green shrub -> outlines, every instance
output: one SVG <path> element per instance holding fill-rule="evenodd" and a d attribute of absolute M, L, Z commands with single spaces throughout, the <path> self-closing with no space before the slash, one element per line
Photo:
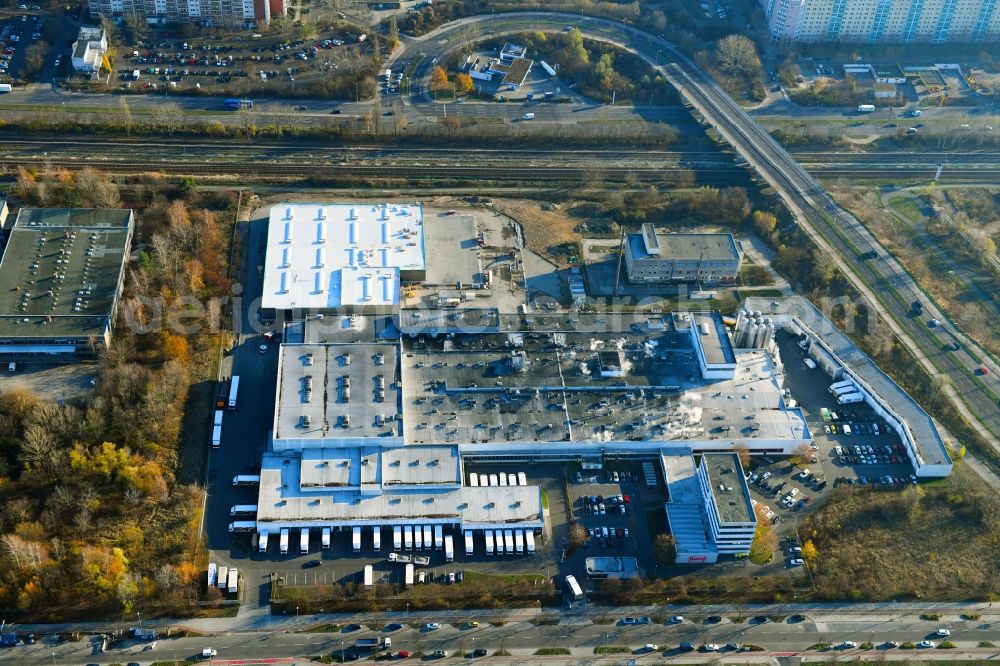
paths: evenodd
<path fill-rule="evenodd" d="M 541 648 L 535 651 L 534 655 L 540 656 L 563 655 L 570 655 L 571 653 L 569 649 L 564 647 L 550 647 L 546 648 Z"/>
<path fill-rule="evenodd" d="M 910 641 L 905 641 L 907 642 L 903 642 L 900 646 L 900 649 L 904 649 L 909 650 L 915 649 L 915 645 L 914 643 Z"/>

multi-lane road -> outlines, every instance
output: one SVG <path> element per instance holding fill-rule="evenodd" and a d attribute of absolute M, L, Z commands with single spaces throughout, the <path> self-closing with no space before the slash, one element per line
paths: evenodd
<path fill-rule="evenodd" d="M 488 650 L 490 664 L 498 660 L 491 655 L 502 649 L 517 661 L 542 661 L 536 650 L 552 647 L 569 649 L 565 661 L 578 664 L 581 658 L 594 658 L 595 649 L 612 647 L 633 650 L 633 656 L 649 663 L 677 660 L 690 663 L 697 655 L 678 649 L 686 641 L 697 647 L 710 643 L 720 646 L 724 655 L 736 656 L 726 644 L 755 645 L 765 650 L 761 653 L 740 653 L 739 662 L 756 654 L 763 657 L 817 654 L 820 643 L 838 646 L 825 652 L 848 659 L 913 656 L 917 651 L 890 647 L 889 641 L 917 643 L 926 639 L 940 643 L 943 639 L 935 635 L 938 628 L 948 628 L 955 650 L 922 650 L 939 659 L 959 654 L 981 658 L 997 658 L 998 650 L 980 645 L 1000 641 L 999 617 L 987 615 L 973 621 L 960 614 L 945 614 L 939 621 L 926 621 L 910 611 L 894 612 L 890 610 L 853 613 L 809 612 L 800 617 L 790 613 L 755 616 L 753 611 L 715 611 L 695 614 L 676 607 L 672 612 L 659 609 L 660 615 L 648 624 L 628 625 L 621 623 L 622 615 L 584 615 L 533 621 L 528 617 L 498 622 L 495 611 L 471 611 L 452 621 L 446 616 L 417 617 L 398 612 L 379 617 L 379 632 L 361 623 L 347 631 L 304 632 L 316 624 L 315 618 L 289 618 L 251 630 L 214 632 L 200 637 L 166 637 L 167 627 L 156 624 L 161 636 L 152 650 L 147 642 L 126 640 L 112 645 L 102 654 L 94 649 L 100 643 L 92 637 L 60 644 L 45 640 L 0 652 L 0 662 L 31 665 L 129 662 L 184 661 L 209 646 L 217 650 L 219 659 L 281 659 L 352 652 L 357 638 L 390 636 L 393 649 L 428 654 L 441 649 L 456 661 L 469 661 L 459 656 L 477 649 Z M 682 614 L 683 620 L 675 625 L 668 622 L 673 613 Z M 423 628 L 429 620 L 442 623 L 439 629 Z M 657 650 L 643 650 L 645 644 L 657 644 Z M 615 664 L 630 655 L 617 653 Z M 858 648 L 845 647 L 847 640 L 856 643 Z M 635 609 L 637 617 L 650 609 Z M 866 643 L 872 643 L 872 649 L 859 649 Z M 703 658 L 718 656 L 701 652 Z M 339 621 L 347 627 L 350 619 Z"/>

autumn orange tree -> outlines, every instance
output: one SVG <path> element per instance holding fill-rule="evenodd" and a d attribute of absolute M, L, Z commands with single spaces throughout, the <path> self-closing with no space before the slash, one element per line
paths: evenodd
<path fill-rule="evenodd" d="M 185 604 L 201 594 L 204 565 L 196 548 L 204 490 L 187 480 L 197 477 L 197 454 L 207 447 L 202 428 L 181 429 L 188 393 L 194 382 L 208 387 L 213 368 L 206 361 L 220 337 L 207 326 L 192 332 L 156 322 L 155 306 L 149 304 L 135 320 L 142 325 L 150 324 L 149 333 L 137 333 L 125 325 L 117 326 L 112 344 L 100 352 L 96 387 L 86 399 L 57 401 L 22 390 L 0 391 L 0 588 L 0 606 L 19 618 L 56 620 L 84 613 L 93 618 L 109 617 L 153 607 L 168 612 L 184 612 Z M 123 303 L 138 295 L 176 310 L 228 293 L 228 247 L 238 196 L 234 193 L 183 188 L 179 199 L 171 184 L 143 175 L 125 200 L 111 177 L 93 169 L 19 171 L 17 193 L 22 203 L 42 202 L 52 206 L 130 207 L 137 210 L 144 245 L 130 265 Z"/>
<path fill-rule="evenodd" d="M 449 83 L 449 79 L 447 73 L 444 68 L 437 66 L 433 69 L 430 79 L 429 87 L 434 90 L 440 90 L 448 87 Z"/>
<path fill-rule="evenodd" d="M 455 78 L 456 93 L 461 94 L 470 94 L 474 89 L 474 84 L 471 76 L 465 73 L 459 73 Z"/>

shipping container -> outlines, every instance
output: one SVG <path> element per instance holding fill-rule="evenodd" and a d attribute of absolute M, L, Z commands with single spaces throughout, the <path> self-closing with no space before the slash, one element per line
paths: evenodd
<path fill-rule="evenodd" d="M 373 548 L 374 552 L 380 552 L 381 542 L 381 526 L 373 526 Z"/>
<path fill-rule="evenodd" d="M 479 487 L 479 475 L 476 473 L 469 473 L 469 487 Z"/>
<path fill-rule="evenodd" d="M 524 553 L 524 534 L 523 530 L 515 530 L 515 547 L 516 553 L 520 555 Z"/>
<path fill-rule="evenodd" d="M 402 527 L 397 525 L 398 526 L 393 526 L 393 549 L 396 551 L 400 550 L 402 546 Z"/>
<path fill-rule="evenodd" d="M 405 550 L 409 551 L 413 549 L 413 527 L 408 525 L 404 527 L 404 542 Z"/>
<path fill-rule="evenodd" d="M 361 527 L 352 527 L 352 548 L 353 552 L 357 553 L 361 551 Z"/>
<path fill-rule="evenodd" d="M 230 594 L 234 594 L 238 592 L 238 572 L 237 568 L 230 568 L 228 572 L 227 583 L 227 592 Z"/>
<path fill-rule="evenodd" d="M 492 530 L 485 530 L 484 533 L 485 541 L 486 555 L 490 556 L 494 554 L 494 538 Z"/>
<path fill-rule="evenodd" d="M 371 565 L 365 565 L 364 570 L 364 588 L 368 590 L 372 589 L 374 583 L 373 566 Z"/>
<path fill-rule="evenodd" d="M 258 549 L 260 553 L 264 553 L 267 551 L 268 541 L 268 531 L 262 531 L 259 533 L 258 544 Z"/>
<path fill-rule="evenodd" d="M 309 539 L 310 530 L 306 527 L 302 527 L 300 530 L 300 553 L 304 554 L 308 553 L 310 548 Z"/>
<path fill-rule="evenodd" d="M 230 388 L 228 400 L 228 410 L 235 410 L 237 405 L 237 400 L 240 377 L 238 376 L 233 376 L 230 383 Z"/>
<path fill-rule="evenodd" d="M 506 476 L 508 476 L 508 486 L 517 486 L 518 484 L 517 478 L 516 474 L 512 473 L 510 473 Z"/>
<path fill-rule="evenodd" d="M 418 526 L 413 526 L 413 550 L 422 550 L 423 546 L 423 531 L 422 526 L 416 525 Z"/>
<path fill-rule="evenodd" d="M 207 579 L 207 583 L 208 587 L 217 587 L 217 565 L 213 562 L 208 565 Z"/>
<path fill-rule="evenodd" d="M 219 568 L 218 577 L 218 587 L 224 589 L 227 587 L 228 577 L 228 571 L 229 567 L 225 565 L 221 565 Z"/>
<path fill-rule="evenodd" d="M 498 476 L 495 474 L 490 474 L 488 478 L 489 478 L 489 486 L 499 486 Z"/>
<path fill-rule="evenodd" d="M 289 541 L 289 528 L 282 528 L 280 531 L 279 548 L 280 554 L 284 555 L 288 553 Z"/>
<path fill-rule="evenodd" d="M 406 563 L 405 566 L 405 583 L 406 587 L 412 587 L 414 578 L 414 565 L 411 563 Z"/>
<path fill-rule="evenodd" d="M 233 486 L 255 486 L 259 485 L 260 479 L 260 475 L 236 475 L 233 480 Z"/>
<path fill-rule="evenodd" d="M 434 525 L 434 545 L 435 549 L 439 550 L 443 548 L 443 526 L 439 525 Z"/>
<path fill-rule="evenodd" d="M 257 512 L 257 505 L 233 505 L 230 510 L 230 516 L 247 515 L 255 515 Z"/>
<path fill-rule="evenodd" d="M 474 554 L 474 547 L 473 532 L 470 530 L 465 530 L 464 535 L 466 555 L 470 556 Z"/>
<path fill-rule="evenodd" d="M 454 562 L 454 551 L 453 538 L 451 534 L 447 534 L 449 535 L 445 535 L 444 543 L 445 553 L 445 558 L 446 562 Z"/>
<path fill-rule="evenodd" d="M 229 532 L 252 532 L 256 531 L 257 527 L 256 521 L 234 521 L 229 524 Z"/>
<path fill-rule="evenodd" d="M 331 527 L 323 527 L 322 530 L 321 545 L 323 549 L 329 549 L 331 545 Z"/>
<path fill-rule="evenodd" d="M 423 528 L 423 548 L 429 550 L 434 548 L 433 536 L 432 531 L 432 526 L 426 525 Z"/>
<path fill-rule="evenodd" d="M 514 539 L 513 530 L 503 530 L 504 549 L 504 553 L 509 555 L 514 553 Z"/>
<path fill-rule="evenodd" d="M 523 486 L 527 486 L 526 475 L 524 472 L 519 472 L 518 474 L 517 472 L 518 485 Z"/>
<path fill-rule="evenodd" d="M 533 531 L 529 529 L 525 531 L 526 549 L 528 554 L 533 554 L 535 551 L 535 543 Z"/>
<path fill-rule="evenodd" d="M 213 426 L 211 445 L 212 449 L 219 449 L 221 446 L 221 436 L 222 426 L 220 425 Z"/>
<path fill-rule="evenodd" d="M 853 393 L 845 394 L 838 397 L 837 400 L 839 404 L 849 404 L 862 402 L 864 398 L 863 394 L 859 392 L 855 392 Z"/>

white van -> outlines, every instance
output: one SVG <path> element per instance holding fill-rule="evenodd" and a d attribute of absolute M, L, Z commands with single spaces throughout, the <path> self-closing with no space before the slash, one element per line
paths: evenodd
<path fill-rule="evenodd" d="M 17 366 L 16 367 L 16 362 L 10 362 L 8 365 L 8 373 L 12 373 L 16 372 Z"/>
<path fill-rule="evenodd" d="M 535 119 L 535 114 L 533 113 L 526 113 L 522 115 L 522 121 L 527 121 Z"/>

